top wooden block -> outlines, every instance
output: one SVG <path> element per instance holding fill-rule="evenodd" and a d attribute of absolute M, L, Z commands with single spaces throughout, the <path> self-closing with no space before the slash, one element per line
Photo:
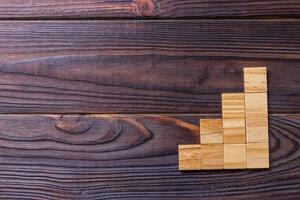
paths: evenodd
<path fill-rule="evenodd" d="M 223 144 L 223 120 L 221 119 L 201 119 L 200 122 L 200 130 L 201 144 Z"/>
<path fill-rule="evenodd" d="M 267 92 L 267 68 L 265 67 L 252 67 L 248 68 L 244 68 L 244 85 L 245 93 L 258 93 Z"/>

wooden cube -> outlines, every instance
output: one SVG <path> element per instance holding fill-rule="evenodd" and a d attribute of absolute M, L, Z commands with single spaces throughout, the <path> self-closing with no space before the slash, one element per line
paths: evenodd
<path fill-rule="evenodd" d="M 202 169 L 211 170 L 223 169 L 224 167 L 224 145 L 222 144 L 203 144 L 202 147 Z"/>
<path fill-rule="evenodd" d="M 268 106 L 267 93 L 245 93 L 245 102 L 246 118 L 255 118 L 260 117 L 258 118 L 267 117 L 268 115 Z"/>
<path fill-rule="evenodd" d="M 244 118 L 245 116 L 245 111 L 244 113 L 245 105 L 245 94 L 243 93 L 223 93 L 222 96 L 222 110 L 223 118 Z"/>
<path fill-rule="evenodd" d="M 246 148 L 246 144 L 224 144 L 224 169 L 245 169 L 247 166 L 247 159 Z"/>
<path fill-rule="evenodd" d="M 246 125 L 246 133 L 247 143 L 259 143 L 268 142 L 268 112 L 267 93 L 246 93 L 245 96 L 245 103 Z"/>
<path fill-rule="evenodd" d="M 223 120 L 221 119 L 201 119 L 200 122 L 200 132 L 201 144 L 223 144 Z"/>
<path fill-rule="evenodd" d="M 247 146 L 247 168 L 269 168 L 269 144 L 267 143 L 248 143 Z"/>
<path fill-rule="evenodd" d="M 244 68 L 244 85 L 245 91 L 246 93 L 250 93 L 255 92 L 253 93 L 263 92 L 267 92 L 267 71 L 266 67 L 253 67 L 249 68 Z"/>
<path fill-rule="evenodd" d="M 178 148 L 179 154 L 179 170 L 201 170 L 202 168 L 201 149 L 201 145 L 179 145 L 179 150 Z"/>
<path fill-rule="evenodd" d="M 245 118 L 245 98 L 244 93 L 225 93 L 223 94 L 222 95 L 222 103 L 223 125 L 223 130 L 224 144 L 241 144 L 246 142 Z"/>

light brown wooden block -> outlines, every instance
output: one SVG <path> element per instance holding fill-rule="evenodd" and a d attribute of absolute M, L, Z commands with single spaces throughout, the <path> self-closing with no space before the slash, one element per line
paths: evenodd
<path fill-rule="evenodd" d="M 248 143 L 247 146 L 247 168 L 269 168 L 269 144 L 267 143 Z"/>
<path fill-rule="evenodd" d="M 245 116 L 245 115 L 244 108 L 245 110 L 244 104 L 245 104 L 244 100 L 245 98 L 244 93 L 223 93 L 222 96 L 222 104 L 223 118 L 244 118 Z"/>
<path fill-rule="evenodd" d="M 244 169 L 248 166 L 247 165 L 246 144 L 224 144 L 224 169 Z"/>
<path fill-rule="evenodd" d="M 202 169 L 211 170 L 223 169 L 224 167 L 224 145 L 222 144 L 203 144 L 202 147 Z"/>
<path fill-rule="evenodd" d="M 202 169 L 201 150 L 201 145 L 179 145 L 179 170 L 200 170 Z"/>
<path fill-rule="evenodd" d="M 246 125 L 246 131 L 247 143 L 253 143 L 257 142 L 259 143 L 264 142 L 268 142 L 268 108 L 267 97 L 267 93 L 246 93 L 245 96 L 245 103 Z"/>
<path fill-rule="evenodd" d="M 201 144 L 223 144 L 223 120 L 221 119 L 201 119 L 200 122 L 200 130 Z"/>
<path fill-rule="evenodd" d="M 223 93 L 222 96 L 222 103 L 223 125 L 223 131 L 224 143 L 227 144 L 241 144 L 246 142 L 245 119 L 245 98 L 244 93 Z"/>
<path fill-rule="evenodd" d="M 268 114 L 268 108 L 267 97 L 267 93 L 245 93 L 245 101 L 246 117 L 251 118 L 262 117 L 266 117 Z"/>
<path fill-rule="evenodd" d="M 244 85 L 245 91 L 246 93 L 250 93 L 255 92 L 253 93 L 262 92 L 267 92 L 267 71 L 266 67 L 253 67 L 249 68 L 244 68 Z"/>

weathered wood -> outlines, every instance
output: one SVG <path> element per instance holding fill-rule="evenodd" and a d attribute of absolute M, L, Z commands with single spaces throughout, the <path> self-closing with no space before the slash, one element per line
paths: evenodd
<path fill-rule="evenodd" d="M 37 0 L 0 0 L 0 18 L 11 18 L 9 19 L 23 18 L 27 19 L 34 18 L 44 18 L 48 19 L 67 18 L 122 18 L 127 17 L 131 18 L 142 17 L 167 18 L 193 18 L 197 17 L 202 18 L 207 17 L 211 18 L 222 17 L 299 17 L 300 9 L 300 3 L 296 0 L 271 0 L 273 1 L 263 0 L 259 1 L 255 0 L 213 1 L 215 0 L 121 0 L 49 0 L 45 1 Z"/>
<path fill-rule="evenodd" d="M 199 144 L 199 119 L 205 116 L 187 115 L 168 116 L 146 115 L 131 115 L 127 116 L 113 115 L 87 115 L 77 116 L 41 115 L 0 115 L 0 199 L 87 199 L 185 199 L 209 198 L 214 199 L 295 199 L 299 198 L 300 160 L 300 137 L 299 133 L 300 123 L 300 115 L 282 115 L 270 117 L 270 150 L 271 168 L 263 170 L 211 171 L 188 172 L 183 173 L 178 170 L 178 144 Z M 210 117 L 221 117 L 216 115 Z"/>
<path fill-rule="evenodd" d="M 300 113 L 300 42 L 300 20 L 288 20 L 258 21 L 254 20 L 214 21 L 193 20 L 189 21 L 123 21 L 0 21 L 0 40 L 2 44 L 0 48 L 0 113 L 221 113 L 221 92 L 243 92 L 243 66 L 267 66 L 269 74 L 269 103 L 270 113 Z"/>

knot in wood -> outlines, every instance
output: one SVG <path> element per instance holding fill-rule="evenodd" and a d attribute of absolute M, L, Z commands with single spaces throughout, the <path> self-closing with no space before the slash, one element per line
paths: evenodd
<path fill-rule="evenodd" d="M 137 0 L 136 3 L 137 10 L 139 15 L 142 16 L 153 16 L 155 11 L 155 7 L 156 7 L 154 2 L 151 0 Z"/>

